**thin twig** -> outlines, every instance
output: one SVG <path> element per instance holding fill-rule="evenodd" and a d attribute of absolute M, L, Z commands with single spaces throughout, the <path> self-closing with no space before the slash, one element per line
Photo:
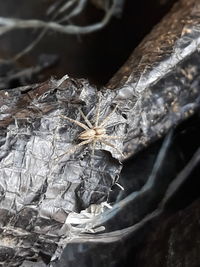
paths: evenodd
<path fill-rule="evenodd" d="M 68 34 L 87 34 L 102 29 L 109 21 L 114 11 L 115 5 L 113 4 L 109 10 L 105 13 L 105 15 L 101 21 L 97 23 L 86 26 L 68 25 L 62 25 L 58 23 L 54 22 L 47 22 L 39 20 L 32 20 L 14 19 L 2 17 L 0 17 L 0 35 L 1 35 L 9 31 L 16 29 L 39 28 L 45 28 L 57 31 L 58 32 Z"/>

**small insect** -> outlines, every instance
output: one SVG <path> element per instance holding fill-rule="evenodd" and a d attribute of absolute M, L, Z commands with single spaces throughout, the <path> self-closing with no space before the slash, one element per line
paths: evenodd
<path fill-rule="evenodd" d="M 74 146 L 65 153 L 60 156 L 61 157 L 67 154 L 70 154 L 74 152 L 80 147 L 84 145 L 92 143 L 92 155 L 94 155 L 94 152 L 97 141 L 113 148 L 123 157 L 124 157 L 123 153 L 116 147 L 107 140 L 118 139 L 122 139 L 122 137 L 117 136 L 107 135 L 106 130 L 106 128 L 107 122 L 112 115 L 113 115 L 117 108 L 117 104 L 115 107 L 101 122 L 99 121 L 100 111 L 101 94 L 99 92 L 99 99 L 96 110 L 95 121 L 94 125 L 88 120 L 87 116 L 85 116 L 81 109 L 79 109 L 80 113 L 83 118 L 85 122 L 85 124 L 82 123 L 76 120 L 75 120 L 63 115 L 61 115 L 61 117 L 79 126 L 85 130 L 78 135 L 78 139 L 82 142 Z"/>

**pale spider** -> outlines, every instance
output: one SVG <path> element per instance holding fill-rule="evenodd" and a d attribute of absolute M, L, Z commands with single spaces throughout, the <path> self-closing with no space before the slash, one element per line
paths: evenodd
<path fill-rule="evenodd" d="M 73 123 L 74 123 L 84 129 L 78 136 L 78 139 L 82 141 L 78 144 L 74 146 L 65 153 L 60 156 L 61 157 L 67 154 L 70 154 L 74 152 L 80 147 L 87 144 L 92 143 L 92 155 L 94 155 L 95 146 L 98 141 L 104 144 L 113 148 L 124 158 L 124 156 L 122 152 L 112 144 L 111 143 L 106 141 L 105 139 L 110 139 L 108 140 L 117 139 L 122 139 L 122 137 L 116 136 L 111 136 L 106 134 L 106 123 L 111 116 L 113 115 L 117 108 L 117 104 L 114 108 L 99 124 L 100 106 L 101 99 L 101 95 L 99 92 L 99 97 L 97 106 L 96 110 L 95 121 L 94 125 L 88 120 L 87 116 L 85 116 L 81 109 L 79 109 L 80 113 L 84 120 L 86 124 L 84 124 L 76 120 L 75 120 L 63 115 L 61 115 L 61 117 Z"/>

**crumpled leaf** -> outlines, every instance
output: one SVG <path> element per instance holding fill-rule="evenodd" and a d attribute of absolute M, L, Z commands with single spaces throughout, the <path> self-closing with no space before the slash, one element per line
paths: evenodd
<path fill-rule="evenodd" d="M 78 136 L 83 129 L 60 116 L 64 115 L 82 122 L 79 109 L 80 106 L 84 113 L 89 114 L 88 118 L 94 123 L 94 116 L 98 99 L 97 90 L 89 85 L 85 80 L 76 81 L 65 76 L 65 79 L 48 81 L 25 93 L 20 89 L 1 91 L 1 142 L 1 148 L 0 152 L 1 162 L 0 174 L 1 180 L 0 188 L 1 194 L 1 228 L 5 235 L 9 232 L 11 241 L 15 243 L 15 229 L 19 229 L 18 238 L 22 238 L 23 234 L 34 236 L 34 243 L 30 240 L 27 245 L 32 253 L 35 258 L 41 249 L 36 241 L 41 234 L 52 236 L 44 242 L 52 242 L 51 237 L 58 239 L 60 231 L 70 212 L 77 212 L 88 207 L 93 203 L 97 204 L 107 200 L 110 190 L 117 180 L 122 167 L 119 160 L 121 156 L 115 148 L 99 143 L 93 156 L 90 144 L 80 147 L 71 154 L 65 154 L 69 149 L 79 143 Z M 126 121 L 121 114 L 120 106 L 108 121 L 108 132 L 123 136 Z M 112 111 L 113 92 L 106 91 L 102 93 L 100 112 L 100 120 Z M 119 139 L 110 141 L 120 150 L 123 142 Z M 24 253 L 22 247 L 18 244 L 18 256 L 24 258 Z M 52 252 L 46 244 L 46 253 L 51 255 Z M 15 250 L 14 243 L 11 249 Z"/>

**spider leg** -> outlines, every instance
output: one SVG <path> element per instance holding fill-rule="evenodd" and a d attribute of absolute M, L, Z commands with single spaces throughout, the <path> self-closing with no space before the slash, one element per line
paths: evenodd
<path fill-rule="evenodd" d="M 65 119 L 66 119 L 71 122 L 74 123 L 82 128 L 86 130 L 91 129 L 89 127 L 82 123 L 78 121 L 72 119 L 66 116 L 62 115 L 60 116 Z"/>
<path fill-rule="evenodd" d="M 109 146 L 113 148 L 124 158 L 125 158 L 124 154 L 116 147 L 112 144 L 106 141 L 101 139 L 100 142 L 105 144 L 105 145 Z"/>
<path fill-rule="evenodd" d="M 124 139 L 124 137 L 120 136 L 116 136 L 104 135 L 103 137 L 107 139 Z"/>
<path fill-rule="evenodd" d="M 101 127 L 105 125 L 106 121 L 108 121 L 109 118 L 113 115 L 116 110 L 118 106 L 118 103 L 114 108 L 103 120 L 100 124 L 99 127 Z"/>
<path fill-rule="evenodd" d="M 74 152 L 80 147 L 86 144 L 88 144 L 92 142 L 94 140 L 89 139 L 91 140 L 87 140 L 83 141 L 80 143 L 76 145 L 71 148 L 66 152 L 55 158 L 53 159 L 56 160 L 57 160 L 68 154 L 70 154 Z"/>
<path fill-rule="evenodd" d="M 100 112 L 100 106 L 101 98 L 101 94 L 102 93 L 98 92 L 98 102 L 96 110 L 95 121 L 95 127 L 99 126 L 98 125 Z"/>
<path fill-rule="evenodd" d="M 88 119 L 84 114 L 82 110 L 81 109 L 80 107 L 79 110 L 81 115 L 84 119 L 89 128 L 93 128 L 92 124 L 91 123 Z"/>
<path fill-rule="evenodd" d="M 97 140 L 94 139 L 93 141 L 92 148 L 92 156 L 94 156 L 94 153 Z"/>

